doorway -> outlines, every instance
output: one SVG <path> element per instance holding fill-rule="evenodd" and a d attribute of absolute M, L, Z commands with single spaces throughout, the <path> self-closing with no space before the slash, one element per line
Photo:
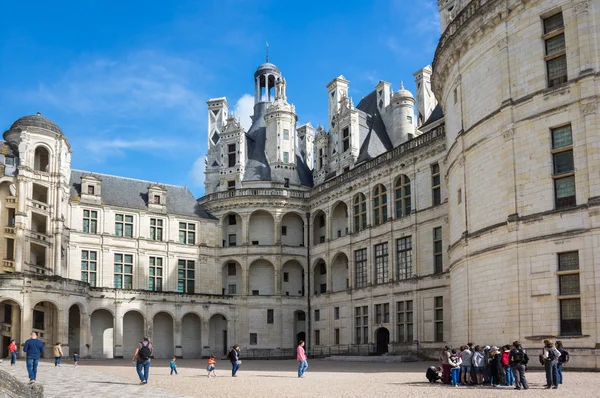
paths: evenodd
<path fill-rule="evenodd" d="M 389 332 L 387 328 L 379 328 L 376 333 L 376 346 L 377 344 L 376 351 L 379 356 L 388 352 L 389 337 L 390 338 Z"/>

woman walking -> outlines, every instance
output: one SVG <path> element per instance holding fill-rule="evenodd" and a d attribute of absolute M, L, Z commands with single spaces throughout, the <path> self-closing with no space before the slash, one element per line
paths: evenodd
<path fill-rule="evenodd" d="M 298 372 L 298 377 L 301 378 L 303 377 L 304 373 L 308 367 L 307 358 L 304 348 L 304 344 L 305 344 L 303 340 L 300 340 L 299 344 L 297 348 L 297 359 L 299 363 Z"/>
<path fill-rule="evenodd" d="M 54 347 L 53 352 L 53 354 L 55 361 L 54 360 L 55 367 L 60 367 L 61 361 L 63 354 L 63 353 L 60 342 L 57 342 Z"/>
<path fill-rule="evenodd" d="M 232 377 L 237 377 L 237 372 L 239 369 L 241 364 L 240 355 L 240 349 L 239 345 L 234 345 L 231 351 L 229 352 L 228 357 L 232 365 Z"/>

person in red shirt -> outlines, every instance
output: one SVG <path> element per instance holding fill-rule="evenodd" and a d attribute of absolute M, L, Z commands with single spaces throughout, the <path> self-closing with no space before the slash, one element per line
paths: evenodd
<path fill-rule="evenodd" d="M 17 347 L 14 339 L 11 339 L 8 348 L 9 355 L 11 358 L 11 366 L 13 366 L 16 364 L 17 354 Z"/>
<path fill-rule="evenodd" d="M 305 352 L 304 345 L 305 344 L 303 340 L 300 340 L 299 344 L 297 348 L 297 361 L 299 362 L 298 375 L 299 378 L 302 378 L 306 369 L 308 368 L 307 357 Z"/>

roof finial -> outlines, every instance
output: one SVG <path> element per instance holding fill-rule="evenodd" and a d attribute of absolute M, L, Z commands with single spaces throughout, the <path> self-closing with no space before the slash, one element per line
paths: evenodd
<path fill-rule="evenodd" d="M 269 56 L 268 54 L 269 46 L 268 42 L 266 42 L 266 63 L 270 62 L 269 61 Z"/>
<path fill-rule="evenodd" d="M 39 110 L 37 113 L 38 116 L 41 116 L 41 112 Z"/>
<path fill-rule="evenodd" d="M 400 89 L 403 90 L 404 88 L 403 81 L 401 81 L 401 85 Z"/>

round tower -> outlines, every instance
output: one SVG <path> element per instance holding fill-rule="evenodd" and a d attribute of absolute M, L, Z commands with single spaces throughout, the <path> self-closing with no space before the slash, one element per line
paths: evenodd
<path fill-rule="evenodd" d="M 390 136 L 394 147 L 399 145 L 413 137 L 415 129 L 413 123 L 415 99 L 411 92 L 405 89 L 402 82 L 400 89 L 393 96 L 391 102 L 391 109 L 393 117 L 392 130 Z"/>

